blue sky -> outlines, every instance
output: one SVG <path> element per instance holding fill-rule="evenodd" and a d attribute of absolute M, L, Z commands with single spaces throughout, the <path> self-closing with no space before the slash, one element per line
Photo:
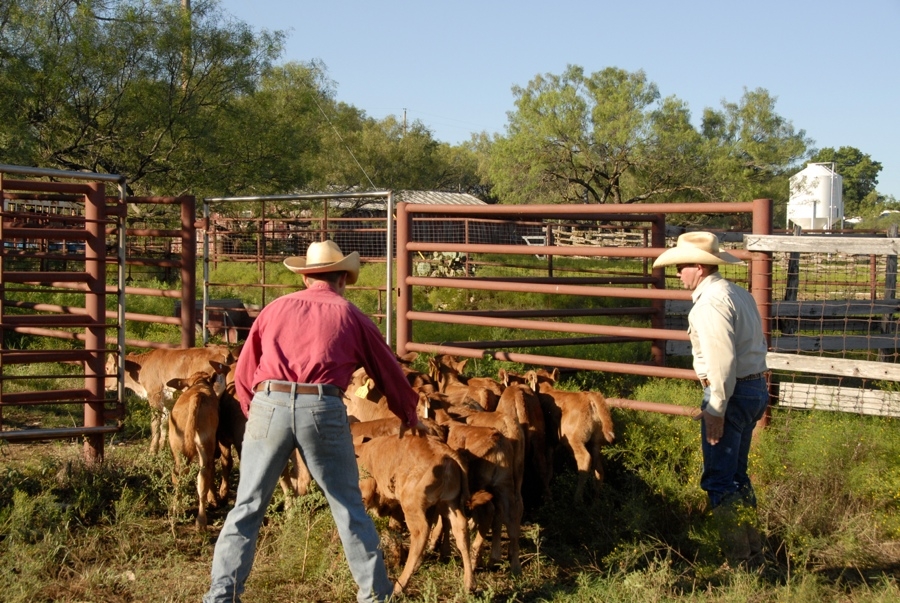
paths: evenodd
<path fill-rule="evenodd" d="M 815 148 L 852 146 L 882 163 L 877 190 L 900 198 L 900 0 L 860 0 L 852 3 L 829 0 L 757 0 L 753 2 L 636 0 L 632 2 L 600 0 L 496 0 L 414 1 L 333 0 L 306 3 L 296 0 L 221 0 L 224 10 L 259 30 L 283 30 L 288 36 L 281 62 L 322 60 L 336 86 L 337 98 L 377 118 L 393 115 L 423 122 L 438 140 L 454 144 L 468 140 L 473 132 L 505 133 L 508 112 L 514 109 L 513 86 L 524 86 L 539 73 L 560 74 L 572 63 L 591 73 L 611 66 L 631 71 L 643 70 L 664 96 L 675 96 L 686 102 L 697 125 L 705 107 L 721 108 L 722 101 L 738 102 L 746 89 L 766 88 L 777 99 L 775 111 L 815 141 Z"/>

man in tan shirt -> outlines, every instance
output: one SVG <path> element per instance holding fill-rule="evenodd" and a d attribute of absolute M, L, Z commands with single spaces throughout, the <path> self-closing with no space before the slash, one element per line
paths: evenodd
<path fill-rule="evenodd" d="M 747 290 L 723 278 L 718 271 L 720 265 L 742 263 L 735 256 L 720 250 L 717 236 L 708 232 L 693 232 L 680 235 L 675 247 L 664 251 L 654 263 L 654 268 L 674 265 L 684 287 L 692 291 L 693 306 L 688 317 L 694 369 L 704 388 L 700 415 L 703 464 L 701 486 L 708 494 L 711 509 L 719 521 L 726 557 L 730 564 L 758 565 L 762 560 L 760 536 L 752 522 L 747 522 L 748 513 L 740 512 L 741 506 L 755 512 L 756 500 L 748 473 L 748 457 L 754 426 L 763 415 L 768 404 L 767 367 L 766 362 L 767 344 L 756 302 Z"/>

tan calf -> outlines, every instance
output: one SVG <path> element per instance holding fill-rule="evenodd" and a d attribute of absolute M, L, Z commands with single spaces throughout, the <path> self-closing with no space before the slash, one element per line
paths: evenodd
<path fill-rule="evenodd" d="M 414 352 L 410 352 L 402 356 L 397 356 L 398 361 L 411 387 L 419 391 L 430 393 L 438 391 L 439 385 L 434 381 L 430 375 L 423 373 L 412 368 L 412 364 L 418 357 L 418 353 Z"/>
<path fill-rule="evenodd" d="M 232 365 L 227 377 L 225 390 L 220 397 L 219 414 L 219 423 L 217 435 L 221 480 L 219 490 L 219 500 L 226 500 L 231 487 L 231 479 L 234 463 L 233 449 L 240 458 L 247 419 L 244 415 L 236 396 L 234 381 L 234 372 L 236 365 Z M 295 449 L 279 480 L 280 485 L 285 496 L 286 506 L 290 506 L 292 499 L 306 494 L 311 481 L 311 477 L 299 451 Z"/>
<path fill-rule="evenodd" d="M 475 513 L 476 536 L 472 546 L 473 563 L 477 567 L 484 542 L 491 538 L 490 566 L 499 563 L 502 556 L 501 543 L 502 527 L 506 527 L 509 540 L 508 554 L 511 572 L 517 573 L 521 570 L 519 548 L 522 514 L 522 504 L 517 492 L 513 444 L 502 434 L 494 428 L 469 425 L 453 421 L 444 425 L 448 430 L 447 445 L 459 452 L 468 465 L 469 489 L 474 492 L 484 490 L 492 494 L 491 505 L 484 505 L 480 511 Z"/>
<path fill-rule="evenodd" d="M 429 369 L 431 378 L 438 383 L 440 392 L 448 395 L 454 403 L 459 403 L 467 399 L 475 400 L 481 407 L 488 411 L 495 410 L 504 387 L 493 379 L 486 377 L 467 377 L 462 374 L 468 359 L 458 360 L 448 355 L 441 355 L 429 359 Z"/>
<path fill-rule="evenodd" d="M 138 396 L 148 401 L 151 411 L 151 435 L 150 452 L 156 454 L 165 443 L 169 410 L 173 398 L 172 391 L 167 385 L 168 380 L 188 378 L 196 373 L 208 370 L 210 360 L 232 365 L 234 358 L 226 345 L 215 345 L 201 348 L 167 349 L 157 349 L 143 353 L 127 353 L 124 360 L 124 385 Z M 105 388 L 109 391 L 116 390 L 118 386 L 116 357 L 112 355 L 107 358 Z"/>
<path fill-rule="evenodd" d="M 216 505 L 214 485 L 216 436 L 219 420 L 219 396 L 225 388 L 225 375 L 229 369 L 228 365 L 215 361 L 210 361 L 213 372 L 198 372 L 185 379 L 181 378 L 169 380 L 167 385 L 182 392 L 172 409 L 169 419 L 169 442 L 174 458 L 173 483 L 177 486 L 179 477 L 195 458 L 200 466 L 197 482 L 199 508 L 196 524 L 203 531 L 207 526 L 207 503 Z M 182 466 L 182 456 L 187 462 Z"/>
<path fill-rule="evenodd" d="M 537 389 L 537 375 L 533 370 L 520 377 L 501 368 L 498 372 L 498 378 L 505 387 L 503 395 L 507 397 L 504 403 L 512 402 L 522 426 L 525 438 L 523 487 L 523 502 L 531 508 L 537 507 L 541 499 L 548 501 L 551 497 L 550 485 L 552 478 L 552 449 L 548 445 L 547 422 Z"/>
<path fill-rule="evenodd" d="M 557 417 L 554 427 L 558 430 L 559 442 L 561 446 L 570 450 L 575 458 L 578 474 L 575 496 L 576 501 L 582 501 L 584 487 L 590 477 L 595 494 L 604 478 L 601 450 L 603 446 L 614 442 L 615 436 L 612 418 L 603 395 L 597 392 L 585 391 L 574 392 L 555 389 L 555 385 L 558 375 L 558 369 L 551 372 L 540 369 L 536 372 L 538 379 L 537 384 L 542 404 L 548 406 L 552 416 Z"/>
<path fill-rule="evenodd" d="M 375 383 L 366 373 L 364 369 L 360 368 L 353 373 L 350 383 L 346 389 L 343 398 L 344 402 L 347 407 L 348 417 L 351 421 L 367 421 L 388 418 L 396 418 L 395 414 L 389 409 L 386 397 L 377 389 Z"/>
<path fill-rule="evenodd" d="M 447 518 L 462 559 L 465 589 L 472 591 L 475 583 L 469 541 L 468 522 L 463 510 L 470 501 L 466 470 L 459 456 L 444 443 L 434 438 L 417 436 L 407 433 L 401 438 L 394 436 L 384 436 L 371 439 L 356 438 L 354 442 L 360 470 L 360 487 L 366 508 L 405 522 L 410 534 L 410 542 L 407 560 L 394 588 L 396 594 L 406 589 L 411 576 L 422 563 L 429 534 L 439 515 Z"/>

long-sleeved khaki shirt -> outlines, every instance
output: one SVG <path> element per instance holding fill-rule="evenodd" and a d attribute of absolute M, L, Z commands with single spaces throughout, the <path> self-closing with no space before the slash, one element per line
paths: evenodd
<path fill-rule="evenodd" d="M 693 306 L 688 317 L 694 369 L 700 379 L 706 379 L 709 383 L 711 397 L 706 411 L 715 416 L 724 416 L 728 402 L 734 391 L 736 380 L 753 374 L 765 372 L 767 368 L 766 362 L 767 346 L 760 315 L 754 299 L 747 290 L 725 279 L 718 273 L 713 273 L 702 280 L 692 294 Z"/>

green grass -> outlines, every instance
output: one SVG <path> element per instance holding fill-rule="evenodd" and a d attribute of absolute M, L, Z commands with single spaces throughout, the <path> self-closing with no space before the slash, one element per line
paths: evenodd
<path fill-rule="evenodd" d="M 571 503 L 576 481 L 570 465 L 563 461 L 553 484 L 554 499 L 528 512 L 521 542 L 523 573 L 512 577 L 505 568 L 477 572 L 478 592 L 462 593 L 459 560 L 442 561 L 430 554 L 413 578 L 404 601 L 515 602 L 801 602 L 886 602 L 900 599 L 900 420 L 774 408 L 771 425 L 761 432 L 751 453 L 751 470 L 758 496 L 760 521 L 767 537 L 768 565 L 763 572 L 724 571 L 700 485 L 699 425 L 685 417 L 613 409 L 617 438 L 605 451 L 606 480 L 597 499 L 578 505 Z M 228 507 L 210 512 L 210 535 L 198 534 L 193 526 L 196 509 L 194 471 L 172 484 L 170 452 L 148 456 L 149 411 L 145 403 L 129 396 L 124 429 L 106 440 L 106 460 L 99 469 L 84 466 L 82 442 L 0 445 L 0 592 L 4 601 L 197 601 L 207 588 L 214 541 Z M 316 489 L 288 509 L 279 490 L 268 511 L 245 601 L 354 601 L 356 595 L 326 503 Z M 697 407 L 702 392 L 696 382 L 585 371 L 563 373 L 563 388 L 599 390 L 607 396 Z M 506 296 L 481 292 L 450 292 L 455 298 L 417 287 L 415 308 L 533 308 L 549 302 L 540 294 Z M 519 351 L 625 363 L 645 362 L 650 351 L 646 343 L 523 348 Z M 416 323 L 415 341 L 456 341 L 517 338 L 523 334 L 510 329 Z M 3 408 L 4 424 L 26 424 L 37 419 L 68 426 L 80 408 Z M 215 293 L 257 304 L 255 265 L 217 276 L 243 285 Z M 488 358 L 469 360 L 467 374 L 496 377 L 499 367 L 519 371 L 525 367 Z M 129 311 L 166 313 L 171 300 L 135 297 Z M 384 265 L 365 265 L 358 284 L 374 288 L 384 283 Z M 396 560 L 397 537 L 380 518 L 377 522 L 389 560 Z M 378 306 L 372 293 L 351 290 L 348 297 L 370 313 Z M 128 336 L 170 337 L 166 329 L 130 325 Z M 282 284 L 299 287 L 298 276 L 274 267 L 266 272 Z M 17 346 L 39 346 L 39 340 L 26 336 L 16 340 Z M 3 374 L 28 373 L 28 366 L 8 366 Z M 579 298 L 585 304 L 614 304 L 602 298 Z M 60 366 L 53 370 L 64 378 L 73 367 Z M 689 359 L 672 359 L 671 365 L 689 366 Z M 424 370 L 427 356 L 421 355 L 415 366 Z"/>
<path fill-rule="evenodd" d="M 893 419 L 776 409 L 771 425 L 758 438 L 750 459 L 769 551 L 769 566 L 761 573 L 722 570 L 700 486 L 699 426 L 688 418 L 613 409 L 618 441 L 605 450 L 606 481 L 597 499 L 578 506 L 571 502 L 576 479 L 566 465 L 553 482 L 554 499 L 529 512 L 522 537 L 523 573 L 512 577 L 505 569 L 477 574 L 479 589 L 473 595 L 460 592 L 461 564 L 428 555 L 402 600 L 486 602 L 783 601 L 894 601 L 900 592 L 896 571 L 900 568 L 900 424 Z M 0 446 L 0 588 L 4 601 L 196 601 L 207 587 L 214 538 L 228 509 L 212 510 L 210 536 L 199 535 L 192 525 L 195 508 L 194 472 L 172 485 L 170 453 L 148 456 L 146 431 L 132 424 L 126 432 L 107 439 L 105 463 L 98 469 L 84 467 L 80 442 Z M 325 500 L 315 486 L 310 494 L 287 509 L 279 490 L 269 509 L 248 588 L 247 601 L 354 601 L 355 593 Z M 701 390 L 694 383 L 650 378 L 633 391 L 636 399 L 683 405 L 696 405 Z M 499 363 L 479 360 L 466 368 L 473 374 L 495 375 Z M 390 560 L 397 540 L 381 519 L 376 520 Z M 147 422 L 134 400 L 128 424 Z M 579 375 L 571 375 L 565 387 L 579 387 Z"/>

